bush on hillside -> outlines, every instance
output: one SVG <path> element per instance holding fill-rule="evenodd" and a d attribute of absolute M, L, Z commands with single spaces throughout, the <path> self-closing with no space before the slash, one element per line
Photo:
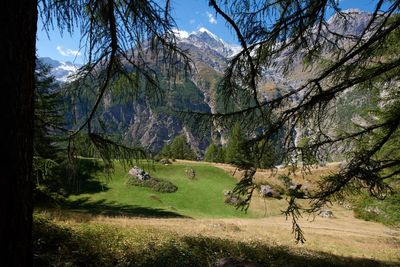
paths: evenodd
<path fill-rule="evenodd" d="M 172 193 L 177 191 L 178 187 L 172 183 L 171 182 L 151 177 L 150 179 L 145 180 L 141 180 L 136 177 L 130 176 L 126 184 L 129 186 L 135 186 L 146 187 L 152 189 L 153 191 L 165 193 Z"/>
<path fill-rule="evenodd" d="M 369 221 L 376 221 L 388 225 L 393 225 L 400 226 L 400 212 L 399 208 L 400 198 L 400 192 L 394 192 L 387 196 L 384 200 L 380 200 L 373 198 L 367 194 L 363 194 L 357 198 L 354 202 L 354 212 L 357 217 Z"/>

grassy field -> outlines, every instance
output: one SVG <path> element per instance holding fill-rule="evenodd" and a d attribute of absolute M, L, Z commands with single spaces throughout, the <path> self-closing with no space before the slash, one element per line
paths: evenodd
<path fill-rule="evenodd" d="M 156 217 L 226 218 L 239 217 L 256 217 L 261 216 L 262 211 L 258 210 L 251 211 L 247 214 L 232 207 L 224 203 L 224 190 L 231 190 L 235 185 L 236 180 L 229 175 L 222 169 L 212 166 L 200 164 L 184 162 L 169 165 L 153 164 L 155 165 L 146 164 L 142 165 L 151 176 L 169 181 L 176 185 L 179 189 L 174 193 L 163 193 L 155 192 L 148 188 L 139 187 L 126 185 L 128 170 L 124 169 L 122 165 L 117 164 L 112 177 L 108 179 L 101 173 L 97 174 L 101 177 L 95 177 L 82 182 L 81 187 L 81 194 L 73 195 L 68 198 L 69 207 L 73 209 L 96 214 Z M 195 179 L 189 179 L 186 175 L 185 170 L 189 167 L 193 168 L 196 174 Z"/>
<path fill-rule="evenodd" d="M 240 175 L 234 168 L 224 164 L 214 164 L 180 161 L 171 165 L 162 165 L 146 166 L 152 176 L 170 181 L 179 187 L 176 193 L 157 193 L 147 188 L 126 186 L 127 172 L 122 166 L 117 165 L 115 172 L 107 183 L 98 183 L 106 178 L 87 179 L 81 186 L 82 193 L 70 196 L 67 202 L 67 209 L 38 209 L 35 214 L 34 233 L 35 260 L 38 266 L 54 265 L 69 266 L 211 266 L 220 258 L 229 257 L 261 264 L 258 266 L 400 266 L 400 232 L 398 228 L 361 220 L 354 217 L 353 211 L 335 205 L 330 208 L 334 213 L 334 218 L 305 217 L 300 220 L 307 240 L 304 245 L 296 245 L 291 231 L 291 222 L 281 215 L 281 211 L 286 205 L 286 199 L 264 199 L 255 193 L 248 215 L 224 203 L 224 190 L 233 188 Z M 329 173 L 338 166 L 333 165 L 313 170 L 313 174 L 299 174 L 292 178 L 297 182 L 312 183 L 319 175 Z M 277 176 L 262 170 L 256 174 L 256 182 L 278 183 Z M 196 171 L 196 179 L 190 180 L 184 172 L 188 166 Z M 284 174 L 285 170 L 278 170 L 278 174 Z"/>

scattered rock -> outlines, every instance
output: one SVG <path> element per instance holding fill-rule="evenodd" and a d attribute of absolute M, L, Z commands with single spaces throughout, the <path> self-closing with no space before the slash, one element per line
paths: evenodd
<path fill-rule="evenodd" d="M 148 174 L 143 170 L 140 168 L 136 166 L 135 166 L 129 170 L 128 174 L 131 176 L 135 177 L 139 180 L 142 181 L 149 180 L 151 178 L 149 174 Z"/>
<path fill-rule="evenodd" d="M 323 218 L 333 218 L 334 216 L 333 217 L 333 212 L 330 210 L 321 210 L 318 215 Z"/>
<path fill-rule="evenodd" d="M 196 175 L 194 169 L 190 167 L 189 167 L 187 168 L 186 168 L 185 172 L 187 177 L 190 179 L 195 179 Z"/>
<path fill-rule="evenodd" d="M 233 192 L 230 190 L 224 190 L 224 195 L 227 196 L 231 195 Z"/>
<path fill-rule="evenodd" d="M 226 226 L 224 224 L 220 223 L 213 223 L 209 224 L 210 227 L 217 228 L 223 228 Z"/>
<path fill-rule="evenodd" d="M 225 202 L 226 204 L 235 205 L 235 206 L 241 204 L 243 200 L 238 196 L 233 194 L 228 195 L 225 199 Z"/>
<path fill-rule="evenodd" d="M 271 186 L 267 185 L 261 185 L 260 188 L 260 194 L 263 196 L 269 196 L 273 197 L 272 196 L 274 192 L 274 191 Z"/>
<path fill-rule="evenodd" d="M 165 158 L 164 158 L 159 161 L 161 164 L 168 165 L 173 163 L 169 160 L 170 159 Z"/>
<path fill-rule="evenodd" d="M 365 211 L 369 213 L 372 213 L 377 215 L 381 214 L 382 211 L 377 207 L 371 207 L 367 206 L 366 208 L 365 206 Z"/>
<path fill-rule="evenodd" d="M 353 208 L 351 204 L 347 202 L 343 201 L 339 201 L 338 204 L 347 209 L 350 210 Z"/>
<path fill-rule="evenodd" d="M 280 198 L 280 193 L 278 192 L 269 185 L 261 185 L 260 188 L 260 193 L 262 197 L 269 197 Z"/>
<path fill-rule="evenodd" d="M 299 185 L 295 184 L 291 184 L 289 187 L 290 190 L 299 190 L 301 186 L 301 184 Z"/>

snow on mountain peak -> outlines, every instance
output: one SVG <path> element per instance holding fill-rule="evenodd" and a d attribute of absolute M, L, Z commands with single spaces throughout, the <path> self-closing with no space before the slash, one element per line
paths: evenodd
<path fill-rule="evenodd" d="M 203 27 L 202 27 L 196 32 L 194 32 L 194 34 L 205 33 L 207 34 L 214 39 L 218 41 L 222 41 L 220 42 L 225 43 L 222 39 L 217 36 L 207 29 Z"/>
<path fill-rule="evenodd" d="M 176 36 L 181 43 L 187 43 L 203 49 L 210 49 L 216 51 L 224 57 L 231 57 L 239 51 L 240 47 L 237 45 L 232 45 L 227 43 L 222 39 L 213 33 L 209 30 L 201 26 L 197 31 L 193 31 L 189 34 L 187 31 L 175 29 L 173 31 Z"/>
<path fill-rule="evenodd" d="M 40 57 L 42 58 L 38 58 L 38 59 L 41 63 L 50 67 L 50 72 L 49 74 L 54 77 L 57 81 L 62 83 L 69 82 L 73 81 L 74 80 L 71 76 L 75 74 L 79 68 L 81 66 L 77 64 L 74 64 L 68 61 L 66 62 L 59 61 L 46 57 Z"/>

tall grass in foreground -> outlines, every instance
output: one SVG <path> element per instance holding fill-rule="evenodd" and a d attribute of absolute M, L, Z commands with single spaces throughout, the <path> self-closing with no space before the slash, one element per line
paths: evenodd
<path fill-rule="evenodd" d="M 199 236 L 178 236 L 165 231 L 149 228 L 127 228 L 97 223 L 74 223 L 70 221 L 57 221 L 43 214 L 35 214 L 34 219 L 34 229 L 33 234 L 35 261 L 35 266 L 194 266 L 212 266 L 219 259 L 225 257 L 232 257 L 257 263 L 263 266 L 386 266 L 390 264 L 370 260 L 335 256 L 327 253 L 307 251 L 295 252 L 284 246 L 272 246 L 259 242 L 240 242 L 218 238 Z"/>

